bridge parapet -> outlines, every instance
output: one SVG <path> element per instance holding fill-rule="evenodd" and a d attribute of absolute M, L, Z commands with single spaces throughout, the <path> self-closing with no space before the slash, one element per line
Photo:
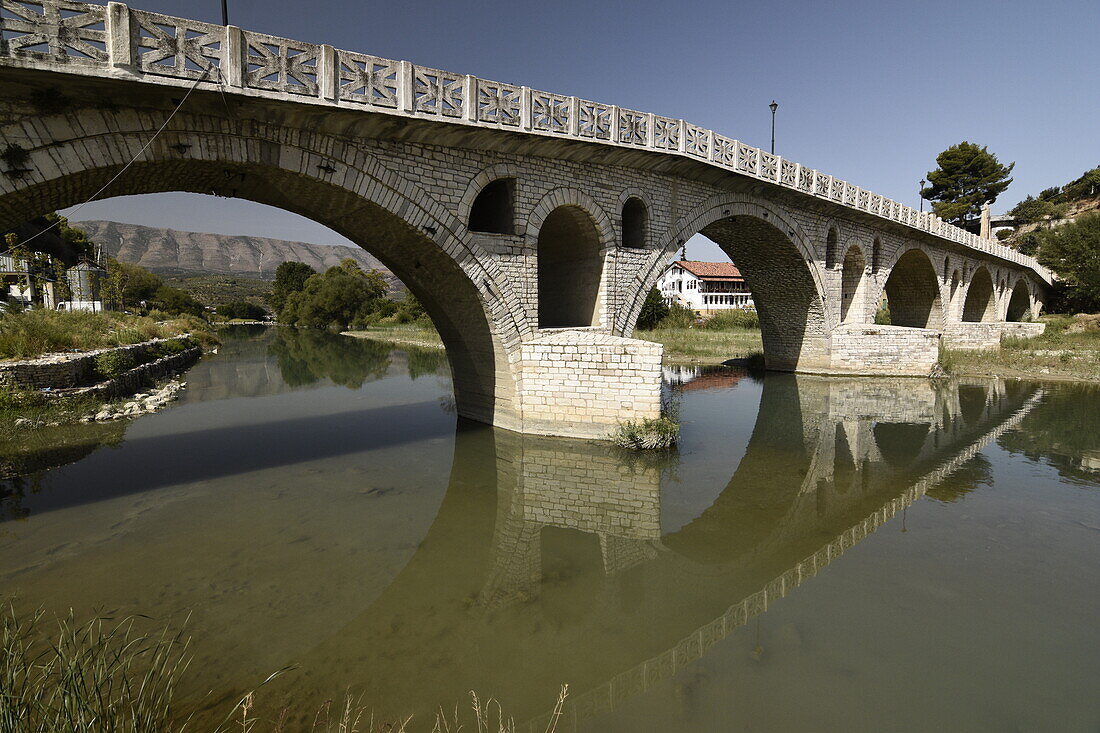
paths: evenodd
<path fill-rule="evenodd" d="M 645 150 L 684 157 L 853 209 L 1034 270 L 1048 284 L 1052 275 L 1031 257 L 942 221 L 933 214 L 919 211 L 850 183 L 687 122 L 611 105 L 334 48 L 135 9 L 118 2 L 105 6 L 60 0 L 0 0 L 0 66 L 42 69 L 93 76 L 112 75 L 166 85 L 193 85 L 212 90 L 228 87 L 240 94 L 352 109 Z"/>

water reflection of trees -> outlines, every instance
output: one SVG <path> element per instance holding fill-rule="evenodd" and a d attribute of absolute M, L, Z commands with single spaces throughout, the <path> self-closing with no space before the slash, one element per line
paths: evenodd
<path fill-rule="evenodd" d="M 269 352 L 276 356 L 284 381 L 291 386 L 302 386 L 312 384 L 327 377 L 334 383 L 354 389 L 360 387 L 366 382 L 384 377 L 390 365 L 392 346 L 364 339 L 354 339 L 319 330 L 279 328 L 268 347 Z"/>
<path fill-rule="evenodd" d="M 422 376 L 438 374 L 447 364 L 447 360 L 445 352 L 439 349 L 429 349 L 413 347 L 405 347 L 409 377 L 414 380 Z"/>
<path fill-rule="evenodd" d="M 1100 385 L 1065 385 L 1049 389 L 1042 402 L 1023 419 L 1017 429 L 1002 436 L 998 442 L 1001 447 L 1011 452 L 1023 455 L 1035 461 L 1044 461 L 1055 468 L 1064 478 L 1094 486 L 1100 473 L 1100 401 Z"/>

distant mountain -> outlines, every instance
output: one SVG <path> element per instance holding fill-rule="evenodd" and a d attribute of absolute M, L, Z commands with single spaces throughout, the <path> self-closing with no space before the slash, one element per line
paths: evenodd
<path fill-rule="evenodd" d="M 123 261 L 136 264 L 158 274 L 175 275 L 228 274 L 273 280 L 277 266 L 286 260 L 304 262 L 320 272 L 339 264 L 343 259 L 352 258 L 363 268 L 381 270 L 392 284 L 397 280 L 378 260 L 360 248 L 319 245 L 259 237 L 179 231 L 110 221 L 79 221 L 71 224 L 85 230 L 91 240 L 101 245 L 113 256 Z"/>

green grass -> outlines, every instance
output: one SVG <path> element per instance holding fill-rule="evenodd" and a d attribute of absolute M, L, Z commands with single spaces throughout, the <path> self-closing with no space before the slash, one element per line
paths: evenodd
<path fill-rule="evenodd" d="M 79 731 L 89 733 L 166 733 L 201 730 L 213 733 L 286 731 L 287 709 L 272 721 L 262 721 L 255 712 L 262 685 L 294 669 L 288 667 L 273 674 L 213 717 L 216 722 L 199 727 L 175 697 L 178 688 L 185 682 L 190 664 L 189 639 L 182 629 L 159 625 L 140 615 L 122 618 L 98 617 L 79 622 L 72 613 L 49 622 L 42 608 L 28 612 L 9 599 L 0 610 L 0 730 L 9 733 L 52 733 L 56 731 Z M 361 699 L 348 691 L 341 702 L 326 701 L 311 715 L 311 730 L 337 733 L 399 733 L 412 729 L 412 717 L 390 721 L 376 720 Z M 449 713 L 440 708 L 434 719 L 415 729 L 451 733 L 464 729 L 481 733 L 514 733 L 516 726 L 494 699 L 482 700 L 472 692 L 469 710 L 462 713 L 457 705 Z M 563 685 L 544 730 L 553 733 L 561 716 L 569 687 Z"/>
<path fill-rule="evenodd" d="M 1054 315 L 1041 318 L 1047 325 L 1045 333 L 1038 337 L 1027 339 L 1007 338 L 998 350 L 969 350 L 943 349 L 941 353 L 941 365 L 947 373 L 962 376 L 991 376 L 1082 381 L 1100 381 L 1100 324 L 1073 316 Z"/>
<path fill-rule="evenodd" d="M 760 331 L 747 329 L 717 330 L 694 328 L 659 328 L 649 331 L 635 330 L 634 338 L 660 343 L 664 346 L 664 361 L 674 363 L 717 364 L 730 359 L 750 357 L 763 351 Z"/>
<path fill-rule="evenodd" d="M 155 338 L 164 338 L 192 331 L 201 342 L 211 343 L 214 338 L 208 323 L 192 316 L 163 316 L 155 312 L 146 317 L 113 312 L 54 311 L 35 309 L 0 315 L 0 359 L 20 359 L 37 357 L 51 352 L 80 351 L 137 343 Z"/>
<path fill-rule="evenodd" d="M 377 325 L 362 329 L 345 332 L 348 336 L 366 339 L 420 347 L 440 349 L 444 348 L 442 341 L 435 329 L 417 322 L 403 324 Z"/>

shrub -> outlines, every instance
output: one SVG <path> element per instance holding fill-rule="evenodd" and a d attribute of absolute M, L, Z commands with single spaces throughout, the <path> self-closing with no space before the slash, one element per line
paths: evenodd
<path fill-rule="evenodd" d="M 760 325 L 758 313 L 755 309 L 721 311 L 710 317 L 704 324 L 704 328 L 711 330 L 759 329 Z"/>
<path fill-rule="evenodd" d="M 670 418 L 663 417 L 623 422 L 619 424 L 611 436 L 612 440 L 622 448 L 633 450 L 655 450 L 668 449 L 677 442 L 679 435 L 679 425 Z"/>
<path fill-rule="evenodd" d="M 109 379 L 117 376 L 135 367 L 138 362 L 130 350 L 114 350 L 101 353 L 95 357 L 95 370 L 102 378 Z"/>
<path fill-rule="evenodd" d="M 669 308 L 669 313 L 658 323 L 657 328 L 664 329 L 686 329 L 694 326 L 696 319 L 696 314 L 692 309 L 677 303 L 673 303 Z"/>
<path fill-rule="evenodd" d="M 255 304 L 243 301 L 238 301 L 220 305 L 216 309 L 217 314 L 232 319 L 245 319 L 258 320 L 263 318 L 268 314 L 263 308 Z"/>
<path fill-rule="evenodd" d="M 636 327 L 643 330 L 651 330 L 657 327 L 661 321 L 669 315 L 670 307 L 657 289 L 653 286 L 647 295 L 637 320 Z"/>

